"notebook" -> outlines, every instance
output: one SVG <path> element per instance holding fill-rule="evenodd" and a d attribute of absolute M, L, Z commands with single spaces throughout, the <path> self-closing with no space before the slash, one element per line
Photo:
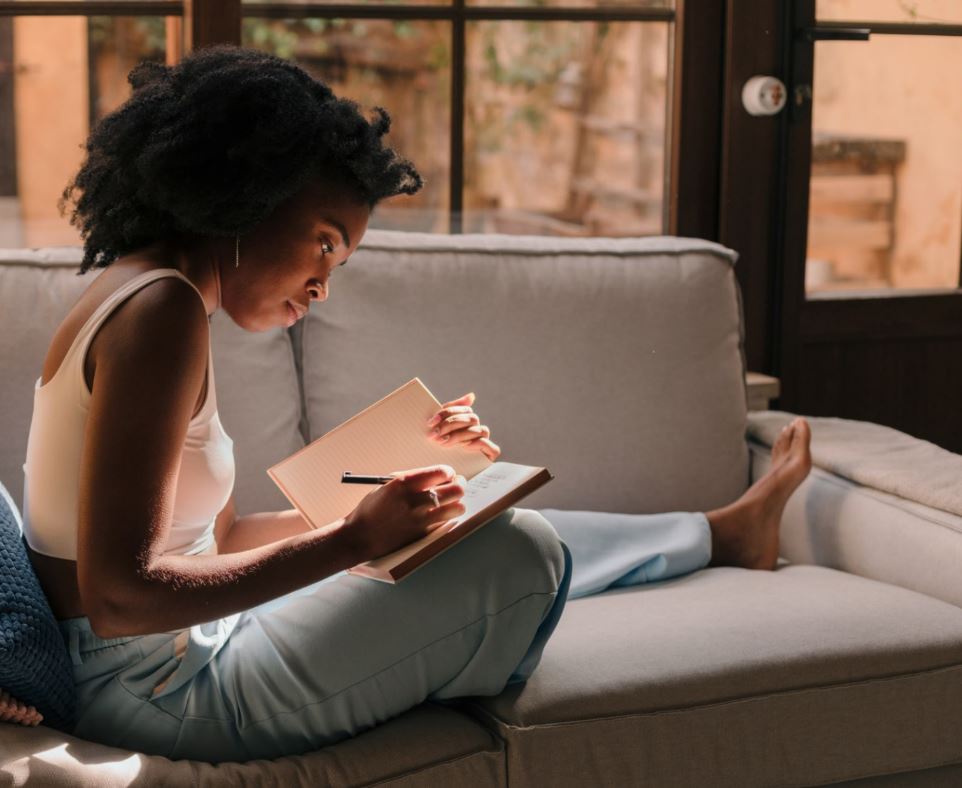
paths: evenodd
<path fill-rule="evenodd" d="M 547 468 L 500 461 L 492 462 L 478 450 L 444 446 L 431 441 L 427 422 L 442 406 L 418 378 L 413 379 L 266 471 L 288 499 L 314 529 L 348 515 L 373 487 L 341 483 L 341 473 L 346 470 L 361 474 L 388 475 L 396 471 L 445 463 L 466 478 L 465 513 L 421 538 L 393 552 L 348 569 L 349 573 L 395 584 L 472 533 L 553 478 Z"/>

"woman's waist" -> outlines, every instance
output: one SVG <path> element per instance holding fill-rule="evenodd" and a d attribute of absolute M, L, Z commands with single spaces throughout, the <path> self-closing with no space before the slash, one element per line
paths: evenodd
<path fill-rule="evenodd" d="M 77 580 L 77 562 L 73 560 L 57 558 L 39 553 L 27 545 L 28 554 L 45 596 L 57 621 L 61 624 L 71 621 L 76 621 L 75 628 L 92 633 L 82 601 Z M 217 543 L 212 539 L 200 551 L 190 554 L 198 556 L 217 554 Z M 187 554 L 170 552 L 164 554 Z M 183 630 L 173 630 L 174 633 Z"/>

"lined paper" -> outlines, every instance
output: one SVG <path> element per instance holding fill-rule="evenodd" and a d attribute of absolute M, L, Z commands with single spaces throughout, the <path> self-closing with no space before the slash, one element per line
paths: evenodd
<path fill-rule="evenodd" d="M 284 460 L 269 468 L 267 472 L 295 507 L 316 529 L 349 514 L 374 487 L 367 485 L 344 484 L 340 481 L 343 470 L 357 474 L 388 475 L 394 472 L 439 464 L 448 464 L 459 474 L 470 480 L 493 463 L 479 450 L 444 446 L 431 440 L 427 422 L 442 406 L 417 377 L 410 381 Z"/>

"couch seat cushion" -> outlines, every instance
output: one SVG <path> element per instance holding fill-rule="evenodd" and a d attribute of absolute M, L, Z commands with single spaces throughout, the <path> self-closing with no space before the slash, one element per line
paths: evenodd
<path fill-rule="evenodd" d="M 150 756 L 83 741 L 47 728 L 22 728 L 0 723 L 0 784 L 111 788 L 123 786 L 234 786 L 245 785 L 308 786 L 315 788 L 377 784 L 394 788 L 441 786 L 505 786 L 503 744 L 475 722 L 438 704 L 426 703 L 360 735 L 310 754 L 276 759 L 214 765 L 195 761 L 173 761 L 157 756 Z"/>
<path fill-rule="evenodd" d="M 717 567 L 663 583 L 614 591 L 569 602 L 537 670 L 526 684 L 514 686 L 495 698 L 470 698 L 463 707 L 491 725 L 507 741 L 508 777 L 511 786 L 611 784 L 693 785 L 811 785 L 890 771 L 924 768 L 962 758 L 962 727 L 962 610 L 913 591 L 821 567 L 790 564 L 772 572 Z"/>

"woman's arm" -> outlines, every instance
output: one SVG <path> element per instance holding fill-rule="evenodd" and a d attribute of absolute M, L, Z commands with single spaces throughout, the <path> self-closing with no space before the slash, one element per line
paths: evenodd
<path fill-rule="evenodd" d="M 233 494 L 218 517 L 215 532 L 218 553 L 222 554 L 239 552 L 261 546 L 312 530 L 309 524 L 296 509 L 258 513 L 237 517 Z"/>
<path fill-rule="evenodd" d="M 178 555 L 160 556 L 135 572 L 116 572 L 95 591 L 96 607 L 89 606 L 90 591 L 83 594 L 86 612 L 94 630 L 100 637 L 116 637 L 167 631 L 211 620 L 250 608 L 358 564 L 353 545 L 342 530 L 343 519 L 326 527 L 241 552 L 219 555 L 183 556 Z"/>
<path fill-rule="evenodd" d="M 167 556 L 160 554 L 169 532 L 181 453 L 189 422 L 203 385 L 209 341 L 207 316 L 193 289 L 179 279 L 164 279 L 132 295 L 105 323 L 97 357 L 80 473 L 77 579 L 83 608 L 98 636 L 109 637 L 167 631 L 211 620 L 258 605 L 347 568 L 364 559 L 340 520 L 316 530 L 291 535 L 271 543 L 223 555 Z"/>

